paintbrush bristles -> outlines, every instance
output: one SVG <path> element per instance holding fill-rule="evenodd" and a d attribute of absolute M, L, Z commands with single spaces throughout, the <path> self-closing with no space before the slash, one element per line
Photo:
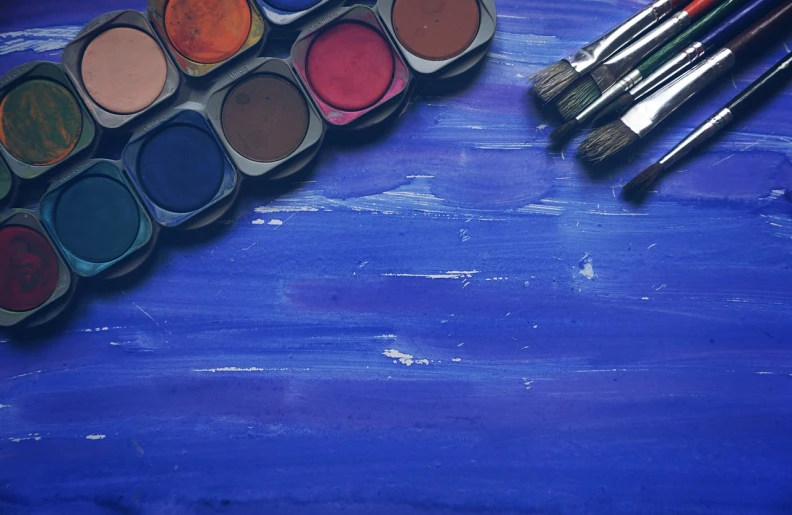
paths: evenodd
<path fill-rule="evenodd" d="M 630 145 L 636 142 L 639 138 L 623 121 L 617 120 L 595 130 L 590 134 L 586 138 L 578 148 L 578 154 L 579 158 L 590 163 L 599 163 L 617 154 Z"/>
<path fill-rule="evenodd" d="M 577 72 L 567 61 L 561 60 L 546 67 L 532 75 L 529 79 L 534 83 L 533 90 L 534 94 L 544 102 L 547 103 L 551 101 L 560 94 L 580 76 Z"/>
<path fill-rule="evenodd" d="M 589 76 L 585 76 L 580 79 L 554 103 L 560 115 L 566 120 L 571 120 L 602 95 L 595 81 Z"/>
<path fill-rule="evenodd" d="M 608 123 L 619 117 L 625 109 L 632 105 L 633 101 L 633 97 L 629 93 L 624 93 L 617 99 L 602 110 L 592 121 L 592 126 L 599 127 Z"/>
<path fill-rule="evenodd" d="M 579 124 L 576 119 L 572 119 L 553 131 L 550 136 L 550 148 L 555 150 L 560 148 L 570 139 L 572 132 L 578 128 Z"/>
<path fill-rule="evenodd" d="M 626 199 L 634 199 L 639 197 L 644 194 L 649 187 L 653 185 L 665 168 L 664 165 L 658 162 L 648 167 L 626 184 L 622 189 L 621 195 Z"/>

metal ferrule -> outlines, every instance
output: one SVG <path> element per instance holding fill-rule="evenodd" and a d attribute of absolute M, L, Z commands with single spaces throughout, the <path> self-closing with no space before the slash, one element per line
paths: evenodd
<path fill-rule="evenodd" d="M 717 113 L 697 128 L 658 162 L 667 168 L 680 160 L 693 150 L 703 144 L 712 137 L 728 125 L 733 120 L 733 113 L 727 108 L 723 108 Z"/>
<path fill-rule="evenodd" d="M 635 69 L 629 73 L 615 84 L 609 88 L 596 100 L 575 117 L 576 121 L 580 124 L 582 124 L 594 117 L 599 112 L 621 96 L 621 95 L 641 82 L 643 77 L 639 70 Z"/>
<path fill-rule="evenodd" d="M 734 54 L 729 48 L 724 48 L 705 61 L 633 107 L 621 117 L 621 121 L 637 135 L 643 137 L 691 97 L 734 66 L 736 59 Z"/>
<path fill-rule="evenodd" d="M 630 90 L 630 94 L 634 99 L 639 100 L 644 98 L 687 70 L 705 53 L 705 47 L 699 42 L 695 42 L 664 64 L 658 69 L 647 77 L 644 81 Z"/>
<path fill-rule="evenodd" d="M 601 91 L 606 90 L 633 68 L 649 54 L 690 25 L 692 20 L 686 11 L 680 11 L 644 36 L 597 67 L 591 72 L 591 76 Z"/>
<path fill-rule="evenodd" d="M 671 0 L 659 0 L 641 11 L 628 20 L 594 42 L 581 49 L 575 54 L 565 59 L 580 75 L 584 75 L 597 65 L 618 51 L 623 47 L 635 39 L 659 21 L 667 16 L 673 9 Z"/>

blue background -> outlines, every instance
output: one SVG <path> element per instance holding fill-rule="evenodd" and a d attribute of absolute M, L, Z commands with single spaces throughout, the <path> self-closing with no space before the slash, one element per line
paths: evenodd
<path fill-rule="evenodd" d="M 0 335 L 0 513 L 309 514 L 520 514 L 629 513 L 656 514 L 787 514 L 792 512 L 792 202 L 792 90 L 788 90 L 670 175 L 641 207 L 618 199 L 619 187 L 782 55 L 792 40 L 777 41 L 669 121 L 624 161 L 598 177 L 582 171 L 570 146 L 564 155 L 544 148 L 551 127 L 527 94 L 526 76 L 599 35 L 644 4 L 626 0 L 498 0 L 498 33 L 480 76 L 451 92 L 426 90 L 387 133 L 362 144 L 327 144 L 310 176 L 292 186 L 247 185 L 235 208 L 207 231 L 164 238 L 150 268 L 132 282 L 88 288 L 57 332 L 25 344 Z M 0 10 L 0 74 L 32 59 L 59 60 L 59 51 L 89 19 L 112 9 L 145 9 L 142 0 L 4 2 Z"/>

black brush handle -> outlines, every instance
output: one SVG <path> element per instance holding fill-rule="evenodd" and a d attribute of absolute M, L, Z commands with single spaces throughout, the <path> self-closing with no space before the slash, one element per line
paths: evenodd
<path fill-rule="evenodd" d="M 726 44 L 725 47 L 730 49 L 738 59 L 751 52 L 755 45 L 760 44 L 779 32 L 789 32 L 792 19 L 792 0 L 787 0 L 782 5 L 775 9 L 756 23 Z"/>
<path fill-rule="evenodd" d="M 729 102 L 726 108 L 730 110 L 735 117 L 743 116 L 749 111 L 756 107 L 756 105 L 769 97 L 771 93 L 792 78 L 792 52 L 790 52 L 780 61 Z"/>

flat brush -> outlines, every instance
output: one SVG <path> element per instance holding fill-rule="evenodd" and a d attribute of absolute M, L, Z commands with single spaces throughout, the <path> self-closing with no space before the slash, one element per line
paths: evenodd
<path fill-rule="evenodd" d="M 780 87 L 792 78 L 792 51 L 786 56 L 692 132 L 687 137 L 656 163 L 647 168 L 625 185 L 621 194 L 626 198 L 635 198 L 644 193 L 659 177 L 664 171 L 723 130 L 737 118 L 743 117 L 776 91 Z"/>
<path fill-rule="evenodd" d="M 704 56 L 708 55 L 712 50 L 722 47 L 730 39 L 758 20 L 768 12 L 779 5 L 782 0 L 753 0 L 727 21 L 705 37 L 693 42 L 674 56 L 662 63 L 653 56 L 638 68 L 645 78 L 599 112 L 592 122 L 595 127 L 609 122 L 616 118 L 636 101 L 644 98 L 669 82 L 674 78 L 690 68 Z M 632 73 L 613 87 L 617 89 Z"/>
<path fill-rule="evenodd" d="M 667 117 L 693 96 L 734 67 L 738 61 L 746 57 L 750 57 L 756 46 L 780 30 L 787 31 L 792 17 L 792 1 L 788 0 L 733 39 L 725 46 L 706 60 L 672 82 L 629 109 L 621 118 L 593 131 L 583 142 L 578 149 L 578 155 L 582 160 L 594 163 L 600 162 L 617 154 L 649 133 Z"/>
<path fill-rule="evenodd" d="M 565 120 L 570 120 L 595 100 L 605 91 L 632 70 L 641 61 L 658 48 L 701 18 L 718 5 L 726 3 L 727 0 L 695 0 L 672 16 L 635 42 L 617 53 L 592 70 L 590 74 L 579 79 L 562 95 L 554 103 L 558 111 Z"/>
<path fill-rule="evenodd" d="M 617 99 L 630 88 L 636 88 L 642 84 L 643 79 L 662 66 L 665 62 L 702 36 L 723 20 L 731 15 L 739 8 L 744 6 L 749 0 L 727 0 L 641 63 L 638 67 L 605 91 L 593 102 L 573 118 L 554 131 L 550 137 L 551 145 L 554 149 L 566 142 L 575 129 L 592 119 L 599 112 Z M 749 5 L 758 3 L 765 4 L 777 4 L 780 0 L 753 0 Z M 721 40 L 720 46 L 735 34 Z M 743 29 L 758 18 L 758 16 L 744 25 Z M 732 32 L 737 33 L 741 28 Z M 731 21 L 725 25 L 732 25 Z"/>
<path fill-rule="evenodd" d="M 544 68 L 529 78 L 534 82 L 533 91 L 544 103 L 549 102 L 566 89 L 569 85 L 625 46 L 666 17 L 675 9 L 687 4 L 690 0 L 658 0 L 636 14 L 597 40 L 582 48 L 575 54 Z"/>

